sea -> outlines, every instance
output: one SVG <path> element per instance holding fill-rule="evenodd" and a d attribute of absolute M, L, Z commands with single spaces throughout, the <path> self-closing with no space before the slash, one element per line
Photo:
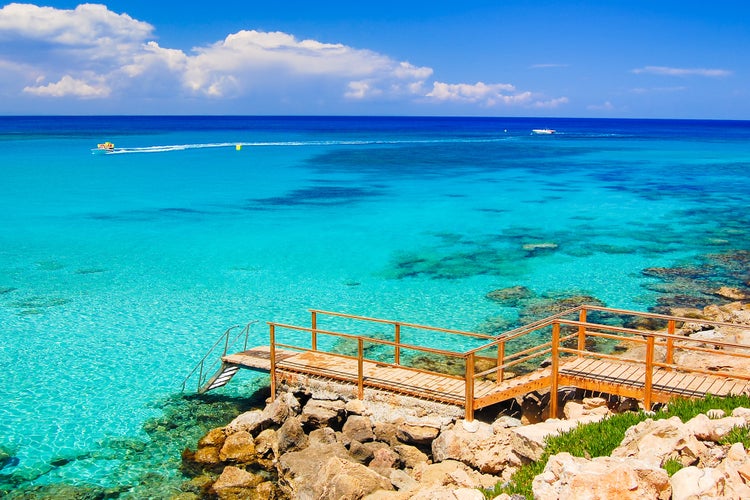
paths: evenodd
<path fill-rule="evenodd" d="M 226 329 L 250 324 L 250 343 L 268 343 L 268 321 L 309 325 L 311 308 L 494 334 L 528 321 L 560 300 L 569 299 L 640 311 L 667 311 L 672 307 L 701 307 L 730 300 L 716 292 L 722 285 L 750 292 L 750 121 L 450 117 L 28 116 L 0 118 L 0 496 L 31 498 L 64 497 L 82 488 L 107 492 L 109 498 L 168 498 L 185 487 L 180 452 L 194 446 L 201 433 L 260 403 L 267 395 L 268 377 L 248 371 L 214 393 L 198 397 L 192 385 L 183 393 L 183 380 Z M 506 302 L 491 299 L 493 290 L 524 289 L 525 300 Z M 116 145 L 111 153 L 94 154 L 91 149 L 108 140 Z M 555 134 L 534 135 L 538 128 L 553 128 Z"/>

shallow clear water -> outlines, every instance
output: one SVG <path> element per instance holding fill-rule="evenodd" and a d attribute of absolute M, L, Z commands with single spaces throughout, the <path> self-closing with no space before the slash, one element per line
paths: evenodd
<path fill-rule="evenodd" d="M 308 307 L 486 332 L 491 324 L 513 324 L 520 312 L 484 298 L 489 291 L 522 284 L 540 296 L 590 295 L 613 307 L 646 310 L 658 304 L 665 291 L 646 268 L 705 265 L 706 255 L 730 255 L 703 280 L 747 286 L 747 267 L 731 266 L 733 252 L 750 250 L 747 197 L 750 192 L 750 122 L 661 121 L 416 118 L 248 118 L 243 117 L 0 118 L 0 432 L 0 446 L 13 454 L 1 474 L 33 478 L 38 483 L 61 481 L 108 484 L 128 482 L 155 464 L 129 462 L 100 452 L 112 438 L 145 438 L 143 422 L 160 414 L 161 401 L 178 391 L 185 375 L 226 327 L 258 319 L 252 335 L 264 339 L 263 321 L 308 322 Z M 89 149 L 105 139 L 117 144 L 117 154 L 93 155 Z M 237 394 L 264 382 L 246 374 L 243 381 L 224 390 Z M 531 128 L 556 127 L 556 136 L 533 136 Z M 556 243 L 554 250 L 529 251 L 524 244 Z"/>

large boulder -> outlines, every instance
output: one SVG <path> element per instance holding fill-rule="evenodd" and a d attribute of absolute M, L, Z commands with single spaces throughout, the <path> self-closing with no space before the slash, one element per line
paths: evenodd
<path fill-rule="evenodd" d="M 393 488 L 389 479 L 362 465 L 334 456 L 326 461 L 317 474 L 317 478 L 311 486 L 312 494 L 310 498 L 321 500 L 357 500 L 376 490 L 392 490 Z"/>
<path fill-rule="evenodd" d="M 308 447 L 301 450 L 288 452 L 280 456 L 278 462 L 280 488 L 291 498 L 313 498 L 311 486 L 316 482 L 323 467 L 330 458 L 337 457 L 346 460 L 350 459 L 348 452 L 342 444 L 336 441 L 328 443 L 315 436 L 311 436 Z"/>
<path fill-rule="evenodd" d="M 342 430 L 343 436 L 349 441 L 355 440 L 364 443 L 369 441 L 373 441 L 375 437 L 371 420 L 367 416 L 351 415 L 344 424 Z"/>
<path fill-rule="evenodd" d="M 444 430 L 432 444 L 433 459 L 437 462 L 448 460 L 456 460 L 475 468 L 484 473 L 500 474 L 510 466 L 515 469 L 522 464 L 522 459 L 517 455 L 512 446 L 511 433 L 510 429 L 500 428 L 493 429 L 491 425 L 476 421 L 477 428 L 475 432 L 468 432 L 461 423 Z"/>
<path fill-rule="evenodd" d="M 256 455 L 255 443 L 251 434 L 245 431 L 241 431 L 228 435 L 219 453 L 220 460 L 226 462 L 246 463 L 252 461 Z"/>
<path fill-rule="evenodd" d="M 668 419 L 658 420 L 648 419 L 628 429 L 620 446 L 613 451 L 611 456 L 623 458 L 630 457 L 639 459 L 656 466 L 661 467 L 667 459 L 677 459 L 684 466 L 696 464 L 701 458 L 708 455 L 708 448 L 694 436 L 690 430 L 677 416 Z"/>
<path fill-rule="evenodd" d="M 580 418 L 576 420 L 569 420 L 549 419 L 543 422 L 509 429 L 511 439 L 512 447 L 515 453 L 524 457 L 532 461 L 536 461 L 540 459 L 544 451 L 546 437 L 555 436 L 572 430 L 581 424 L 596 422 L 601 420 L 606 416 L 602 415 L 592 414 Z"/>
<path fill-rule="evenodd" d="M 700 440 L 718 442 L 730 432 L 734 427 L 745 427 L 748 425 L 743 417 L 727 417 L 716 419 L 712 419 L 704 414 L 700 414 L 684 424 L 694 436 Z"/>
<path fill-rule="evenodd" d="M 238 498 L 249 499 L 260 499 L 254 489 L 265 480 L 259 475 L 253 474 L 235 466 L 227 466 L 212 487 L 220 500 L 234 500 Z"/>
<path fill-rule="evenodd" d="M 301 421 L 304 427 L 310 429 L 329 427 L 340 428 L 345 412 L 344 408 L 345 406 L 344 402 L 339 400 L 326 400 L 310 399 L 302 410 L 301 417 Z"/>
<path fill-rule="evenodd" d="M 636 459 L 598 457 L 592 460 L 572 456 L 568 453 L 560 453 L 549 458 L 543 473 L 534 478 L 532 488 L 535 500 L 592 499 L 642 500 L 647 499 L 669 500 L 671 493 L 671 488 L 667 472 L 659 467 Z"/>
<path fill-rule="evenodd" d="M 289 451 L 299 450 L 307 446 L 308 442 L 308 438 L 304 431 L 301 421 L 299 417 L 289 417 L 277 431 L 278 447 L 279 453 L 283 453 Z"/>

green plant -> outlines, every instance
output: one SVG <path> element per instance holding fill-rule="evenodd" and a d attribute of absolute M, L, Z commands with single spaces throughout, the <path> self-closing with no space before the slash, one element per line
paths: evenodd
<path fill-rule="evenodd" d="M 662 467 L 667 472 L 670 477 L 684 466 L 682 464 L 678 459 L 671 458 L 666 461 L 665 462 Z"/>
<path fill-rule="evenodd" d="M 719 441 L 719 444 L 727 444 L 742 443 L 745 448 L 746 449 L 750 448 L 750 430 L 746 427 L 733 427 L 727 435 Z"/>

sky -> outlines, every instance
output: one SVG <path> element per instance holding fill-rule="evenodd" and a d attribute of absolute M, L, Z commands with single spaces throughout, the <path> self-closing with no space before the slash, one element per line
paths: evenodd
<path fill-rule="evenodd" d="M 0 10 L 0 115 L 183 114 L 495 116 L 750 119 L 750 2 L 739 0 L 572 0 L 414 1 L 236 0 L 113 0 L 102 4 L 61 1 L 4 4 Z"/>

